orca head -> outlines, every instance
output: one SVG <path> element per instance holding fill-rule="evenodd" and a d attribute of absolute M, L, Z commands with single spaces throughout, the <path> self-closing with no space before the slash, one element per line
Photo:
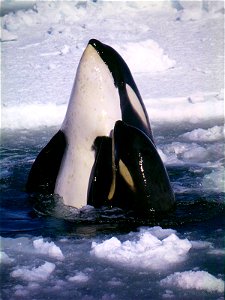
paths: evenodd
<path fill-rule="evenodd" d="M 153 138 L 151 129 L 150 124 L 146 110 L 140 94 L 130 71 L 126 63 L 116 50 L 111 47 L 95 39 L 91 39 L 88 45 L 92 45 L 98 53 L 101 58 L 107 66 L 114 79 L 114 85 L 118 88 L 118 92 L 120 97 L 120 104 L 122 115 L 122 120 L 128 124 L 136 127 L 140 129 L 146 133 L 153 141 Z"/>
<path fill-rule="evenodd" d="M 88 44 L 93 46 L 96 50 L 101 58 L 108 67 L 114 79 L 114 83 L 116 87 L 120 88 L 124 88 L 125 84 L 129 84 L 137 95 L 138 98 L 141 98 L 140 94 L 137 88 L 130 71 L 127 65 L 123 59 L 118 52 L 117 52 L 111 47 L 95 39 L 91 39 Z"/>
<path fill-rule="evenodd" d="M 175 199 L 166 170 L 160 157 L 154 145 L 149 137 L 140 130 L 132 126 L 127 125 L 122 121 L 117 121 L 114 128 L 113 138 L 114 156 L 114 161 L 116 172 L 116 182 L 113 191 L 116 205 L 120 205 L 124 208 L 133 210 L 139 214 L 147 214 L 152 212 L 161 213 L 167 212 L 173 208 Z M 123 195 L 119 200 L 117 195 L 122 192 Z"/>
<path fill-rule="evenodd" d="M 79 131 L 84 135 L 88 132 L 92 132 L 97 136 L 109 135 L 111 130 L 114 126 L 116 120 L 121 119 L 120 97 L 114 83 L 114 79 L 109 69 L 93 45 L 89 42 L 83 53 L 78 66 L 74 83 L 71 93 L 66 115 L 61 129 L 71 137 L 76 130 L 74 127 L 80 125 Z M 81 131 L 83 127 L 84 132 Z"/>

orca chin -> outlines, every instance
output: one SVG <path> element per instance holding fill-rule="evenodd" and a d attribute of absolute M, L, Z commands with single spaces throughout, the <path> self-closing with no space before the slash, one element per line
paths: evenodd
<path fill-rule="evenodd" d="M 167 212 L 174 206 L 174 196 L 166 170 L 156 149 L 146 109 L 131 73 L 123 58 L 111 47 L 100 42 L 93 38 L 88 44 L 82 56 L 78 67 L 67 110 L 64 120 L 60 129 L 45 147 L 41 150 L 31 168 L 26 185 L 27 191 L 48 194 L 57 194 L 62 197 L 64 204 L 78 208 L 82 207 L 88 204 L 95 207 L 108 206 L 118 207 L 128 210 L 132 210 L 141 215 L 147 211 Z"/>

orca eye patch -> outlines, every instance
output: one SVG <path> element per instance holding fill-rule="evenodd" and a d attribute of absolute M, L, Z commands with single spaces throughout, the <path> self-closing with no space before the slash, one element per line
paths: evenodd
<path fill-rule="evenodd" d="M 132 176 L 127 167 L 120 158 L 119 163 L 119 171 L 121 175 L 124 179 L 132 191 L 135 191 L 135 187 L 134 182 Z"/>
<path fill-rule="evenodd" d="M 126 85 L 126 89 L 127 93 L 130 103 L 142 121 L 145 125 L 147 128 L 148 126 L 148 122 L 146 118 L 145 113 L 140 102 L 132 88 L 127 84 Z"/>

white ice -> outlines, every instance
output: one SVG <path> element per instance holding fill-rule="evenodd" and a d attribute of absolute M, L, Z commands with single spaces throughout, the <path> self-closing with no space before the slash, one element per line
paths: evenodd
<path fill-rule="evenodd" d="M 9 257 L 4 251 L 0 251 L 0 263 L 3 264 L 9 264 L 14 261 L 14 259 Z"/>
<path fill-rule="evenodd" d="M 155 270 L 167 268 L 170 265 L 181 262 L 185 260 L 188 252 L 191 248 L 191 243 L 186 239 L 179 239 L 179 237 L 173 233 L 170 234 L 166 237 L 161 240 L 154 235 L 153 231 L 144 230 L 137 236 L 138 240 L 136 241 L 129 241 L 129 240 L 122 242 L 117 238 L 113 237 L 99 244 L 95 242 L 92 243 L 92 247 L 91 254 L 96 256 L 96 257 L 128 267 L 137 267 L 147 269 L 151 269 Z M 161 228 L 159 230 L 165 234 Z"/>
<path fill-rule="evenodd" d="M 56 259 L 63 260 L 64 258 L 64 256 L 62 252 L 59 247 L 54 244 L 54 242 L 46 242 L 42 239 L 44 238 L 40 238 L 33 241 L 33 245 L 37 252 L 42 254 L 46 254 L 51 257 L 58 258 Z"/>
<path fill-rule="evenodd" d="M 58 246 L 48 237 L 49 242 L 44 242 L 43 238 L 23 237 L 25 238 L 2 238 L 1 242 L 1 246 L 4 250 L 3 260 L 2 265 L 7 266 L 8 273 L 10 277 L 16 279 L 16 283 L 13 287 L 15 297 L 25 297 L 29 298 L 32 294 L 37 296 L 42 288 L 44 293 L 50 290 L 57 293 L 64 290 L 68 298 L 70 296 L 69 288 L 87 287 L 93 284 L 96 286 L 102 282 L 102 277 L 106 276 L 104 284 L 105 285 L 104 296 L 107 289 L 119 289 L 124 287 L 126 277 L 134 274 L 154 278 L 154 274 L 160 274 L 159 282 L 163 293 L 163 298 L 168 298 L 175 293 L 177 288 L 182 289 L 205 291 L 211 293 L 222 293 L 224 283 L 220 277 L 220 275 L 214 276 L 205 271 L 201 271 L 198 266 L 189 271 L 185 270 L 190 264 L 193 250 L 198 257 L 203 251 L 204 255 L 210 259 L 219 255 L 224 255 L 223 249 L 214 248 L 214 243 L 201 240 L 197 240 L 193 241 L 181 235 L 173 229 L 164 229 L 158 226 L 153 227 L 141 227 L 138 232 L 131 232 L 125 235 L 110 238 L 97 236 L 90 240 L 83 238 L 79 240 L 66 238 L 62 238 L 57 241 Z M 63 253 L 64 260 L 59 259 L 58 255 L 50 255 L 48 249 L 51 248 L 56 248 L 58 253 Z M 174 269 L 179 266 L 183 271 L 174 273 Z M 149 280 L 146 281 L 145 285 L 149 285 Z M 120 275 L 123 271 L 127 275 Z"/>
<path fill-rule="evenodd" d="M 9 51 L 9 58 L 3 59 L 3 87 L 2 96 L 3 102 L 1 127 L 14 129 L 19 128 L 35 128 L 45 126 L 60 126 L 66 110 L 70 92 L 78 63 L 83 50 L 89 38 L 96 37 L 116 48 L 128 64 L 136 79 L 153 124 L 189 122 L 195 124 L 213 119 L 217 120 L 223 118 L 223 96 L 218 89 L 214 90 L 208 85 L 208 90 L 193 89 L 201 73 L 206 79 L 212 77 L 214 72 L 219 72 L 218 64 L 221 59 L 220 46 L 217 45 L 218 53 L 212 65 L 208 65 L 203 61 L 196 65 L 198 58 L 192 57 L 193 53 L 189 51 L 185 54 L 181 44 L 190 42 L 181 36 L 178 45 L 175 37 L 180 34 L 175 25 L 171 27 L 168 38 L 169 44 L 165 43 L 159 34 L 164 34 L 161 17 L 167 15 L 167 22 L 172 21 L 176 25 L 176 9 L 172 7 L 170 1 L 160 2 L 119 2 L 115 4 L 110 2 L 99 2 L 97 6 L 92 1 L 82 2 L 37 2 L 34 9 L 9 14 L 2 17 L 2 31 L 3 41 L 11 43 L 17 43 L 17 64 L 10 65 L 6 62 L 13 60 L 13 52 Z M 181 3 L 184 8 L 182 12 L 196 11 L 202 13 L 201 6 L 209 7 L 203 11 L 207 15 L 206 22 L 215 22 L 210 18 L 222 16 L 220 9 L 222 5 L 209 3 L 202 5 L 199 0 L 199 6 L 197 3 L 189 5 L 185 2 Z M 199 47 L 213 46 L 213 42 L 209 42 L 208 38 L 201 32 Z M 94 20 L 95 14 L 101 12 L 102 19 Z M 154 24 L 154 15 L 159 17 L 158 24 Z M 120 15 L 120 23 L 115 17 L 116 12 Z M 193 87 L 184 86 L 187 80 Z M 180 87 L 184 87 L 184 94 L 180 94 Z M 104 23 L 105 29 L 104 34 L 100 29 Z M 35 33 L 31 40 L 30 29 Z M 186 74 L 180 82 L 181 73 Z M 132 19 L 126 18 L 127 14 L 131 15 Z M 159 84 L 159 76 L 161 72 L 161 84 Z M 189 79 L 188 71 L 193 73 Z M 186 61 L 190 61 L 189 66 L 185 65 Z M 17 71 L 22 79 L 18 80 Z M 145 12 L 152 10 L 152 15 Z M 140 14 L 135 14 L 138 8 Z M 10 43 L 5 47 L 10 49 Z M 121 21 L 123 25 L 123 30 L 121 30 Z M 25 59 L 25 52 L 29 59 Z M 180 46 L 183 50 L 178 52 Z M 157 97 L 151 97 L 157 93 Z M 210 52 L 205 54 L 210 56 Z M 177 72 L 177 77 L 173 77 Z M 213 86 L 213 81 L 209 84 Z"/>
<path fill-rule="evenodd" d="M 224 139 L 224 127 L 222 126 L 216 126 L 206 129 L 199 128 L 194 130 L 190 132 L 184 133 L 181 137 L 187 140 L 193 141 L 208 142 L 219 141 Z"/>
<path fill-rule="evenodd" d="M 146 41 L 129 42 L 124 45 L 112 45 L 115 50 L 119 52 L 122 57 L 126 58 L 126 62 L 131 68 L 131 73 L 146 72 L 157 72 L 164 71 L 175 66 L 176 62 L 172 60 L 165 54 L 163 49 L 158 45 L 158 43 L 152 40 L 144 40 Z M 138 52 L 138 57 L 137 55 Z"/>
<path fill-rule="evenodd" d="M 187 289 L 204 290 L 208 292 L 213 292 L 215 291 L 223 293 L 224 289 L 224 281 L 220 279 L 219 279 L 205 271 L 186 271 L 184 272 L 176 272 L 161 280 L 160 283 L 162 286 L 171 287 L 178 287 L 183 289 Z"/>
<path fill-rule="evenodd" d="M 78 272 L 76 275 L 69 277 L 68 276 L 68 281 L 73 282 L 78 282 L 83 283 L 88 281 L 89 279 L 89 277 L 82 272 Z"/>
<path fill-rule="evenodd" d="M 202 167 L 209 167 L 209 172 L 204 175 L 200 183 L 200 188 L 205 191 L 224 191 L 224 134 L 222 125 L 224 118 L 224 39 L 223 26 L 224 20 L 223 1 L 173 1 L 173 7 L 170 1 L 124 1 L 116 2 L 100 1 L 96 3 L 89 1 L 38 1 L 33 9 L 32 2 L 28 10 L 18 10 L 18 2 L 15 11 L 1 17 L 2 79 L 1 129 L 23 129 L 30 130 L 47 128 L 53 126 L 58 129 L 64 117 L 79 60 L 89 39 L 96 38 L 116 48 L 128 63 L 146 106 L 153 129 L 159 132 L 163 136 L 155 136 L 159 141 L 159 151 L 166 164 L 173 165 L 199 164 L 197 171 L 201 174 Z M 200 236 L 193 241 L 178 231 L 153 227 L 119 236 L 97 235 L 90 239 L 81 239 L 62 237 L 58 239 L 35 237 L 1 238 L 1 266 L 6 280 L 13 282 L 7 291 L 8 299 L 34 299 L 47 298 L 50 292 L 65 293 L 65 299 L 81 287 L 84 294 L 88 292 L 88 288 L 99 286 L 98 295 L 92 299 L 115 299 L 127 286 L 135 293 L 132 287 L 145 288 L 154 288 L 149 293 L 157 291 L 159 299 L 177 298 L 177 290 L 186 291 L 193 290 L 197 298 L 202 297 L 201 291 L 208 293 L 223 293 L 224 285 L 221 274 L 217 274 L 215 266 L 213 275 L 194 260 L 195 255 L 201 259 L 216 261 L 224 255 L 224 248 L 215 245 L 214 231 L 206 241 L 204 236 Z M 143 285 L 137 285 L 132 280 L 134 275 L 145 276 Z M 8 8 L 13 6 L 13 1 L 10 1 Z M 76 299 L 85 299 L 82 294 Z"/>
<path fill-rule="evenodd" d="M 44 264 L 38 267 L 34 267 L 30 269 L 29 267 L 18 267 L 13 271 L 12 271 L 10 275 L 15 278 L 20 278 L 27 281 L 43 281 L 48 279 L 48 278 L 54 270 L 55 268 L 55 264 L 49 262 L 45 262 Z"/>
<path fill-rule="evenodd" d="M 209 174 L 205 175 L 202 182 L 203 188 L 207 190 L 211 190 L 225 192 L 225 167 L 221 166 L 217 168 L 215 169 L 217 170 L 212 170 Z"/>

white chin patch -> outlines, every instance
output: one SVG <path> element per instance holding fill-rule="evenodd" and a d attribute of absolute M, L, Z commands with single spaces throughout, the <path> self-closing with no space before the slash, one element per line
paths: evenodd
<path fill-rule="evenodd" d="M 121 119 L 120 100 L 118 90 L 115 86 L 113 77 L 108 67 L 101 58 L 93 46 L 88 45 L 81 59 L 77 72 L 67 111 L 61 130 L 66 134 L 68 145 L 62 162 L 60 168 L 56 183 L 55 192 L 62 197 L 65 204 L 73 207 L 80 208 L 87 204 L 87 193 L 90 175 L 95 161 L 94 152 L 92 149 L 93 144 L 97 136 L 109 136 L 114 126 L 116 121 Z M 115 177 L 113 183 L 111 190 L 110 196 L 114 194 L 115 188 Z"/>

